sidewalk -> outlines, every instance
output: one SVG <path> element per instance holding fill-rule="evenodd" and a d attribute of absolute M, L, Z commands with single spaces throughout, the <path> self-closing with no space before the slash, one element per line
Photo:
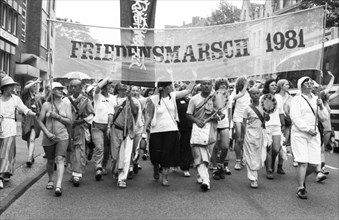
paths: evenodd
<path fill-rule="evenodd" d="M 42 132 L 39 137 L 35 143 L 35 153 L 34 151 L 35 162 L 30 169 L 26 167 L 27 156 L 28 154 L 27 143 L 21 139 L 21 122 L 20 118 L 17 122 L 16 154 L 15 171 L 9 182 L 4 183 L 5 188 L 0 190 L 0 214 L 5 211 L 6 208 L 18 198 L 32 185 L 42 176 L 46 173 L 46 162 L 43 157 L 44 153 L 43 149 L 41 145 L 42 137 Z"/>

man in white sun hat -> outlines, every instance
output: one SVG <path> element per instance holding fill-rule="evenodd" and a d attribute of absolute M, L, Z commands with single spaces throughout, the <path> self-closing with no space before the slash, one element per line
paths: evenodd
<path fill-rule="evenodd" d="M 329 116 L 323 105 L 322 101 L 312 94 L 314 82 L 310 77 L 303 77 L 298 80 L 298 89 L 301 90 L 301 94 L 294 97 L 291 102 L 290 116 L 292 121 L 291 138 L 291 145 L 295 161 L 298 162 L 297 173 L 297 180 L 298 184 L 297 197 L 303 199 L 307 199 L 307 195 L 305 182 L 306 176 L 312 173 L 316 170 L 317 174 L 316 181 L 320 182 L 326 179 L 326 175 L 325 175 L 319 171 L 317 165 L 321 164 L 321 144 L 319 131 L 316 125 L 318 118 L 318 116 L 320 121 Z"/>

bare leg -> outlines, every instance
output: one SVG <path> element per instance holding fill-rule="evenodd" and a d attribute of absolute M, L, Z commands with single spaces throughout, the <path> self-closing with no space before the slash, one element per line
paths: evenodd
<path fill-rule="evenodd" d="M 306 173 L 308 165 L 307 163 L 298 163 L 297 172 L 297 177 L 298 189 L 304 188 L 304 184 L 306 176 Z"/>
<path fill-rule="evenodd" d="M 64 173 L 65 167 L 64 168 L 65 158 L 62 156 L 57 156 L 55 159 L 57 166 L 56 183 L 56 187 L 60 187 L 61 188 L 62 181 Z"/>
<path fill-rule="evenodd" d="M 32 162 L 33 157 L 34 159 L 34 155 L 35 143 L 36 133 L 34 129 L 31 130 L 29 141 L 28 144 L 28 160 L 26 161 L 30 161 Z"/>
<path fill-rule="evenodd" d="M 54 160 L 47 160 L 47 165 L 46 163 L 47 167 L 47 170 L 49 181 L 53 181 L 54 165 L 55 164 Z"/>

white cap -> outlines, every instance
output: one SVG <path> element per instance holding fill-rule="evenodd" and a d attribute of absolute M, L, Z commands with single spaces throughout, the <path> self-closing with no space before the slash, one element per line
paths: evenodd
<path fill-rule="evenodd" d="M 301 86 L 306 79 L 311 79 L 311 78 L 307 76 L 303 76 L 305 77 L 302 77 L 298 80 L 297 85 L 298 89 L 301 90 Z"/>
<path fill-rule="evenodd" d="M 52 82 L 52 90 L 55 88 L 64 88 L 64 87 L 61 83 L 57 82 Z"/>

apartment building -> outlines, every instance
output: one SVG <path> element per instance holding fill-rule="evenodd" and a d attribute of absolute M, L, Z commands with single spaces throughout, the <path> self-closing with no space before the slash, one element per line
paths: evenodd
<path fill-rule="evenodd" d="M 52 23 L 48 22 L 48 19 L 55 19 L 55 0 L 0 0 L 0 69 L 5 71 L 7 73 L 22 85 L 27 81 L 34 78 L 40 77 L 44 79 L 49 77 L 49 69 L 53 69 L 53 56 L 48 63 L 48 51 L 54 49 L 54 28 Z"/>

